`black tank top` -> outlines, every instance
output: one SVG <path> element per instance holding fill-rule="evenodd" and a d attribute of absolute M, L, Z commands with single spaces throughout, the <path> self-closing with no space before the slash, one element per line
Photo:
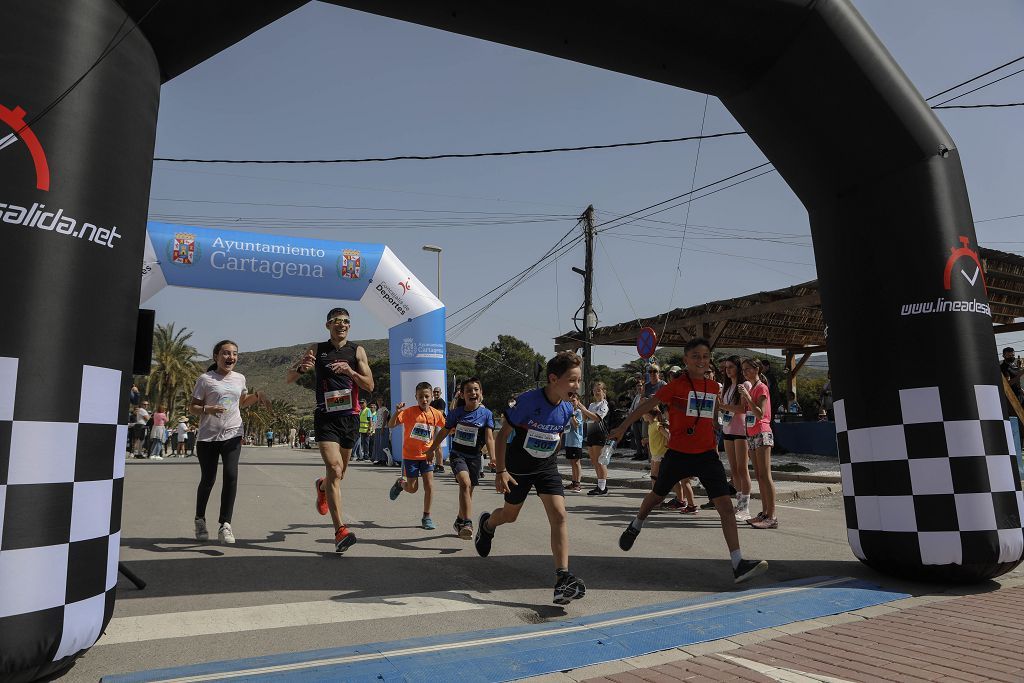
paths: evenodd
<path fill-rule="evenodd" d="M 335 349 L 331 341 L 317 344 L 315 365 L 316 413 L 332 416 L 337 415 L 359 415 L 359 387 L 348 375 L 336 373 L 327 366 L 338 361 L 347 362 L 354 370 L 358 370 L 356 359 L 358 345 L 347 341 L 340 349 Z"/>

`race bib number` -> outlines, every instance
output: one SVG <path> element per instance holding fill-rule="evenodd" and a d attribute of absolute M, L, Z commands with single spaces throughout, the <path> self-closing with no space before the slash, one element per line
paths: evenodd
<path fill-rule="evenodd" d="M 688 394 L 686 414 L 693 417 L 704 416 L 710 417 L 713 413 L 717 394 L 693 391 Z"/>
<path fill-rule="evenodd" d="M 328 413 L 352 409 L 352 400 L 351 389 L 344 389 L 340 390 L 330 391 L 324 393 L 325 409 Z"/>
<path fill-rule="evenodd" d="M 410 433 L 410 438 L 424 442 L 430 442 L 432 438 L 433 430 L 431 426 L 423 423 L 415 423 Z"/>
<path fill-rule="evenodd" d="M 728 411 L 722 411 L 721 414 L 722 425 L 729 425 L 733 418 L 733 414 Z"/>
<path fill-rule="evenodd" d="M 537 430 L 529 429 L 524 442 L 524 450 L 532 456 L 536 458 L 549 458 L 555 451 L 559 441 L 559 434 L 543 432 Z"/>
<path fill-rule="evenodd" d="M 453 440 L 456 444 L 469 447 L 475 447 L 477 439 L 478 431 L 477 427 L 470 425 L 457 424 Z"/>
<path fill-rule="evenodd" d="M 746 412 L 745 417 L 745 425 L 747 428 L 751 428 L 755 426 L 757 421 L 755 414 L 752 412 Z"/>

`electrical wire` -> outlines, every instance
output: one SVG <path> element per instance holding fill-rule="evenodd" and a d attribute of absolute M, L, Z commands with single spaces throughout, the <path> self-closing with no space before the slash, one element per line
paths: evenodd
<path fill-rule="evenodd" d="M 1012 60 L 971 78 L 946 89 L 927 98 L 926 101 L 930 101 L 955 90 L 961 87 L 977 80 L 1002 69 L 1019 61 L 1024 60 L 1024 56 L 1021 56 Z"/>
<path fill-rule="evenodd" d="M 977 104 L 973 105 L 959 105 L 935 106 L 931 109 L 969 109 L 992 108 L 1003 108 L 1024 106 L 1024 102 L 1016 102 L 1014 103 Z"/>
<path fill-rule="evenodd" d="M 1024 67 L 1023 69 L 1018 70 L 965 92 L 961 94 L 943 101 L 933 107 L 940 107 L 950 102 L 983 89 L 1014 76 L 1024 72 Z"/>

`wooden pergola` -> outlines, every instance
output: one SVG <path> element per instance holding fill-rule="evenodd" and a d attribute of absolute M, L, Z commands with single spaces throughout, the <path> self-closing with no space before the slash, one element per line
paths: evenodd
<path fill-rule="evenodd" d="M 640 329 L 649 326 L 659 332 L 659 347 L 681 347 L 691 338 L 706 337 L 714 347 L 781 350 L 785 356 L 790 390 L 794 389 L 796 375 L 812 354 L 827 351 L 824 325 L 817 279 L 780 289 L 680 308 L 652 317 L 596 328 L 592 332 L 593 345 L 634 346 Z M 1024 316 L 1024 256 L 981 247 L 979 252 L 989 297 L 995 334 L 1024 330 L 1024 322 L 1015 322 Z M 582 333 L 572 332 L 555 338 L 555 351 L 578 350 L 582 345 Z"/>

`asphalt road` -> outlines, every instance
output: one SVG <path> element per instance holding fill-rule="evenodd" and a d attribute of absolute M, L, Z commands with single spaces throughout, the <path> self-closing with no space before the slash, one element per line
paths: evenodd
<path fill-rule="evenodd" d="M 478 558 L 471 541 L 460 540 L 450 529 L 457 510 L 457 486 L 449 474 L 439 476 L 432 514 L 439 528 L 432 532 L 419 528 L 422 496 L 403 494 L 393 503 L 386 494 L 398 470 L 354 462 L 342 484 L 345 518 L 360 540 L 343 557 L 334 554 L 331 522 L 314 511 L 313 480 L 324 471 L 317 452 L 275 448 L 244 448 L 233 525 L 238 541 L 234 546 L 220 545 L 211 522 L 211 542 L 199 543 L 191 536 L 198 468 L 195 458 L 127 462 L 121 560 L 149 584 L 142 592 L 120 577 L 115 615 L 104 637 L 76 663 L 64 680 L 96 681 L 103 675 L 185 664 L 536 623 L 735 589 L 717 515 L 712 511 L 689 517 L 672 512 L 654 513 L 630 554 L 617 549 L 618 535 L 634 514 L 643 491 L 623 489 L 603 498 L 568 493 L 571 569 L 588 584 L 587 597 L 564 608 L 551 604 L 554 577 L 546 518 L 538 498 L 530 497 L 517 523 L 499 528 L 490 558 Z M 915 587 L 874 573 L 855 559 L 847 544 L 841 497 L 831 496 L 779 506 L 780 529 L 765 532 L 743 527 L 740 535 L 745 557 L 770 560 L 769 572 L 748 585 L 762 585 L 807 576 L 856 576 L 915 593 Z M 501 504 L 488 475 L 474 496 L 474 516 Z M 207 520 L 216 521 L 220 482 L 208 506 Z"/>

